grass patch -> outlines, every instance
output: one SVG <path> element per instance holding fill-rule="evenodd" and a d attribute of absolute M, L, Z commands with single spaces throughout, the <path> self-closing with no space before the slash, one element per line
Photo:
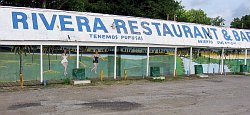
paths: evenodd
<path fill-rule="evenodd" d="M 159 82 L 159 83 L 163 82 L 172 81 L 187 80 L 192 80 L 199 79 L 199 78 L 192 76 L 187 77 L 183 76 L 175 76 L 177 77 L 169 76 L 171 77 L 167 77 L 164 79 L 153 79 L 152 77 L 148 77 L 145 79 L 141 79 L 125 80 L 106 80 L 102 81 L 96 80 L 92 80 L 90 85 L 92 86 L 105 85 L 111 85 L 120 84 L 127 85 L 132 84 L 138 82 L 148 82 L 146 81 L 155 82 Z"/>
<path fill-rule="evenodd" d="M 63 81 L 64 84 L 66 85 L 70 85 L 71 83 L 71 82 L 70 78 L 65 78 Z"/>
<path fill-rule="evenodd" d="M 169 81 L 182 80 L 184 79 L 184 77 L 178 76 L 174 77 L 173 76 L 169 77 L 165 77 L 167 78 L 164 80 Z"/>
<path fill-rule="evenodd" d="M 42 72 L 44 73 L 60 73 L 60 72 L 53 70 L 48 70 L 46 71 Z"/>
<path fill-rule="evenodd" d="M 169 77 L 165 77 L 165 79 L 154 79 L 151 77 L 147 78 L 148 81 L 155 82 L 161 82 L 174 81 L 185 80 L 189 80 L 200 79 L 196 77 L 190 77 L 192 76 L 188 77 L 182 76 L 177 76 L 175 77 L 171 76 Z"/>
<path fill-rule="evenodd" d="M 7 66 L 0 66 L 0 68 L 7 68 Z"/>
<path fill-rule="evenodd" d="M 1 60 L 1 63 L 18 63 L 20 61 L 12 60 Z"/>
<path fill-rule="evenodd" d="M 153 79 L 152 78 L 148 79 L 149 81 L 154 82 L 164 82 L 166 80 L 162 79 Z"/>
<path fill-rule="evenodd" d="M 36 65 L 36 66 L 41 64 L 35 63 L 25 63 L 26 66 L 31 66 Z"/>
<path fill-rule="evenodd" d="M 110 85 L 119 84 L 128 85 L 139 81 L 143 81 L 143 79 L 139 80 L 110 80 L 98 81 L 94 80 L 90 82 L 92 83 L 90 85 L 94 86 L 103 85 Z"/>

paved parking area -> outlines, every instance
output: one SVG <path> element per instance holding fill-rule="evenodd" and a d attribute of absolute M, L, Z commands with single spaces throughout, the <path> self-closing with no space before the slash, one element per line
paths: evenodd
<path fill-rule="evenodd" d="M 233 114 L 242 115 L 250 115 L 250 77 L 244 76 L 216 76 L 206 79 L 182 80 L 159 82 L 154 82 L 142 80 L 117 83 L 110 85 L 84 86 L 69 86 L 50 88 L 40 88 L 29 90 L 9 92 L 0 92 L 0 115 L 8 115 L 12 114 L 31 115 L 37 114 L 44 115 L 56 114 L 63 115 L 118 115 L 170 115 L 174 114 L 179 115 L 229 115 Z"/>

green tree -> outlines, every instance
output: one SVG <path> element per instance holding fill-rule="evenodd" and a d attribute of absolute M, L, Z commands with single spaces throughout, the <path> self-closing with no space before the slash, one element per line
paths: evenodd
<path fill-rule="evenodd" d="M 34 62 L 34 54 L 37 50 L 37 46 L 30 46 L 30 47 L 32 51 L 32 65 Z"/>
<path fill-rule="evenodd" d="M 183 9 L 179 9 L 177 12 L 177 21 L 180 22 L 190 22 L 188 17 L 190 16 L 187 14 L 187 10 Z"/>
<path fill-rule="evenodd" d="M 187 10 L 187 14 L 189 22 L 203 24 L 210 25 L 211 24 L 210 19 L 204 11 L 200 9 L 198 10 L 192 9 L 188 11 Z"/>
<path fill-rule="evenodd" d="M 28 52 L 29 54 L 31 50 L 31 46 L 27 45 L 15 45 L 17 46 L 13 46 L 11 50 L 13 53 L 14 51 L 14 53 L 19 55 L 19 70 L 20 80 L 22 83 L 23 79 L 22 81 L 23 77 L 22 78 L 23 74 L 22 76 L 23 73 L 23 55 L 26 56 Z"/>
<path fill-rule="evenodd" d="M 240 18 L 236 17 L 238 18 L 234 18 L 234 19 L 231 23 L 230 25 L 232 25 L 229 27 L 234 28 L 239 28 L 246 29 L 250 29 L 250 14 L 248 15 L 243 16 Z"/>
<path fill-rule="evenodd" d="M 56 48 L 56 46 L 50 45 L 48 46 L 44 46 L 43 51 L 45 53 L 48 55 L 48 62 L 49 60 L 48 68 L 49 66 L 48 70 L 51 70 L 51 61 L 50 54 L 53 54 L 53 52 Z"/>
<path fill-rule="evenodd" d="M 88 5 L 88 1 L 86 0 L 61 0 L 60 4 L 59 2 L 56 8 L 57 9 L 67 10 L 74 11 L 79 11 L 81 12 L 86 11 L 85 8 L 86 5 Z"/>
<path fill-rule="evenodd" d="M 218 16 L 214 18 L 211 18 L 211 25 L 216 26 L 224 26 L 225 25 L 224 21 L 225 23 L 225 19 L 221 18 L 223 17 Z"/>
<path fill-rule="evenodd" d="M 230 25 L 231 28 L 242 28 L 242 23 L 241 19 L 237 18 L 234 18 Z"/>
<path fill-rule="evenodd" d="M 207 16 L 207 15 L 204 11 L 200 9 L 198 10 L 193 9 L 189 10 L 182 9 L 178 10 L 177 15 L 177 21 L 182 22 L 198 23 L 199 24 L 211 25 L 211 18 Z"/>
<path fill-rule="evenodd" d="M 102 13 L 120 15 L 135 16 L 140 17 L 155 18 L 162 19 L 166 19 L 168 14 L 172 20 L 175 14 L 176 14 L 179 9 L 183 8 L 180 3 L 175 0 L 122 0 L 1 0 L 1 5 L 15 6 L 26 7 L 45 8 L 52 9 L 71 10 L 72 11 L 85 11 L 89 12 Z"/>
<path fill-rule="evenodd" d="M 26 7 L 39 8 L 55 9 L 68 10 L 81 11 L 85 11 L 85 2 L 86 4 L 87 0 L 1 0 L 1 5 L 8 6 Z"/>
<path fill-rule="evenodd" d="M 189 10 L 185 10 L 183 6 L 181 6 L 181 2 L 179 2 L 175 0 L 144 0 L 1 0 L 1 5 L 9 5 L 14 6 L 31 7 L 42 8 L 55 9 L 75 11 L 84 11 L 89 12 L 100 13 L 131 16 L 141 17 L 161 19 L 165 20 L 169 17 L 170 20 L 174 20 L 174 17 L 176 17 L 178 21 L 183 22 L 187 22 L 203 24 L 210 25 L 210 24 L 220 26 L 225 20 L 219 16 L 215 18 L 212 18 L 208 17 L 206 13 L 202 10 L 201 9 L 197 10 L 193 9 Z"/>
<path fill-rule="evenodd" d="M 103 13 L 119 15 L 123 15 L 141 17 L 151 18 L 166 19 L 168 14 L 172 17 L 182 6 L 179 4 L 181 3 L 174 0 L 160 0 L 162 1 L 156 0 L 89 0 L 87 5 L 86 6 L 86 11 L 99 13 Z"/>
<path fill-rule="evenodd" d="M 11 6 L 24 7 L 32 7 L 30 5 L 32 4 L 32 0 L 1 0 L 1 5 Z"/>

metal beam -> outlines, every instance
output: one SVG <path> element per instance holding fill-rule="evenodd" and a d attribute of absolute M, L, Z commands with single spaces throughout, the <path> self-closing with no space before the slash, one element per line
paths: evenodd
<path fill-rule="evenodd" d="M 192 61 L 192 47 L 190 47 L 190 54 L 189 67 L 189 74 L 191 74 Z"/>
<path fill-rule="evenodd" d="M 116 46 L 120 46 L 137 47 L 145 47 L 143 48 L 150 47 L 156 47 L 169 48 L 180 47 L 184 48 L 185 47 L 189 47 L 187 46 L 178 46 L 170 45 L 154 44 L 132 43 L 114 43 L 106 42 L 108 43 L 104 42 L 90 42 L 70 41 L 67 42 L 63 41 L 14 41 L 8 40 L 10 41 L 5 41 L 1 40 L 0 45 L 44 45 L 42 46 L 47 45 L 57 45 L 70 46 L 74 46 L 78 45 L 83 46 L 109 46 L 113 47 Z"/>
<path fill-rule="evenodd" d="M 177 47 L 175 47 L 175 51 L 174 64 L 174 76 L 176 76 L 177 72 L 176 74 L 177 70 L 176 71 L 177 67 Z"/>
<path fill-rule="evenodd" d="M 149 59 L 150 55 L 149 57 L 150 50 L 149 52 L 149 47 L 147 47 L 147 69 L 146 73 L 147 71 L 146 76 L 149 76 Z"/>
<path fill-rule="evenodd" d="M 117 69 L 116 70 L 117 63 L 116 65 L 117 58 L 116 60 L 117 56 L 117 46 L 115 46 L 114 49 L 114 77 L 115 81 L 117 77 L 116 75 Z"/>
<path fill-rule="evenodd" d="M 223 74 L 224 70 L 223 71 L 224 67 L 224 48 L 222 48 L 221 56 L 221 60 L 220 73 Z"/>
<path fill-rule="evenodd" d="M 43 82 L 43 45 L 40 45 L 40 82 Z"/>
<path fill-rule="evenodd" d="M 76 68 L 79 68 L 79 45 L 77 45 L 77 61 Z"/>
<path fill-rule="evenodd" d="M 244 61 L 244 65 L 247 65 L 247 52 L 248 54 L 247 49 L 245 49 L 245 54 Z"/>

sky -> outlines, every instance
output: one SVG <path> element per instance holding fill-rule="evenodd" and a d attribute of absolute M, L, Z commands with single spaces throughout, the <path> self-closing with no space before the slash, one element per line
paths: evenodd
<path fill-rule="evenodd" d="M 184 8 L 188 10 L 193 9 L 201 9 L 206 12 L 208 16 L 212 18 L 219 16 L 220 16 L 226 20 L 225 23 L 226 25 L 224 26 L 230 26 L 231 20 L 232 22 L 235 17 L 239 17 L 240 18 L 245 15 L 250 14 L 250 0 L 178 0 L 181 1 L 181 5 L 185 7 Z"/>

